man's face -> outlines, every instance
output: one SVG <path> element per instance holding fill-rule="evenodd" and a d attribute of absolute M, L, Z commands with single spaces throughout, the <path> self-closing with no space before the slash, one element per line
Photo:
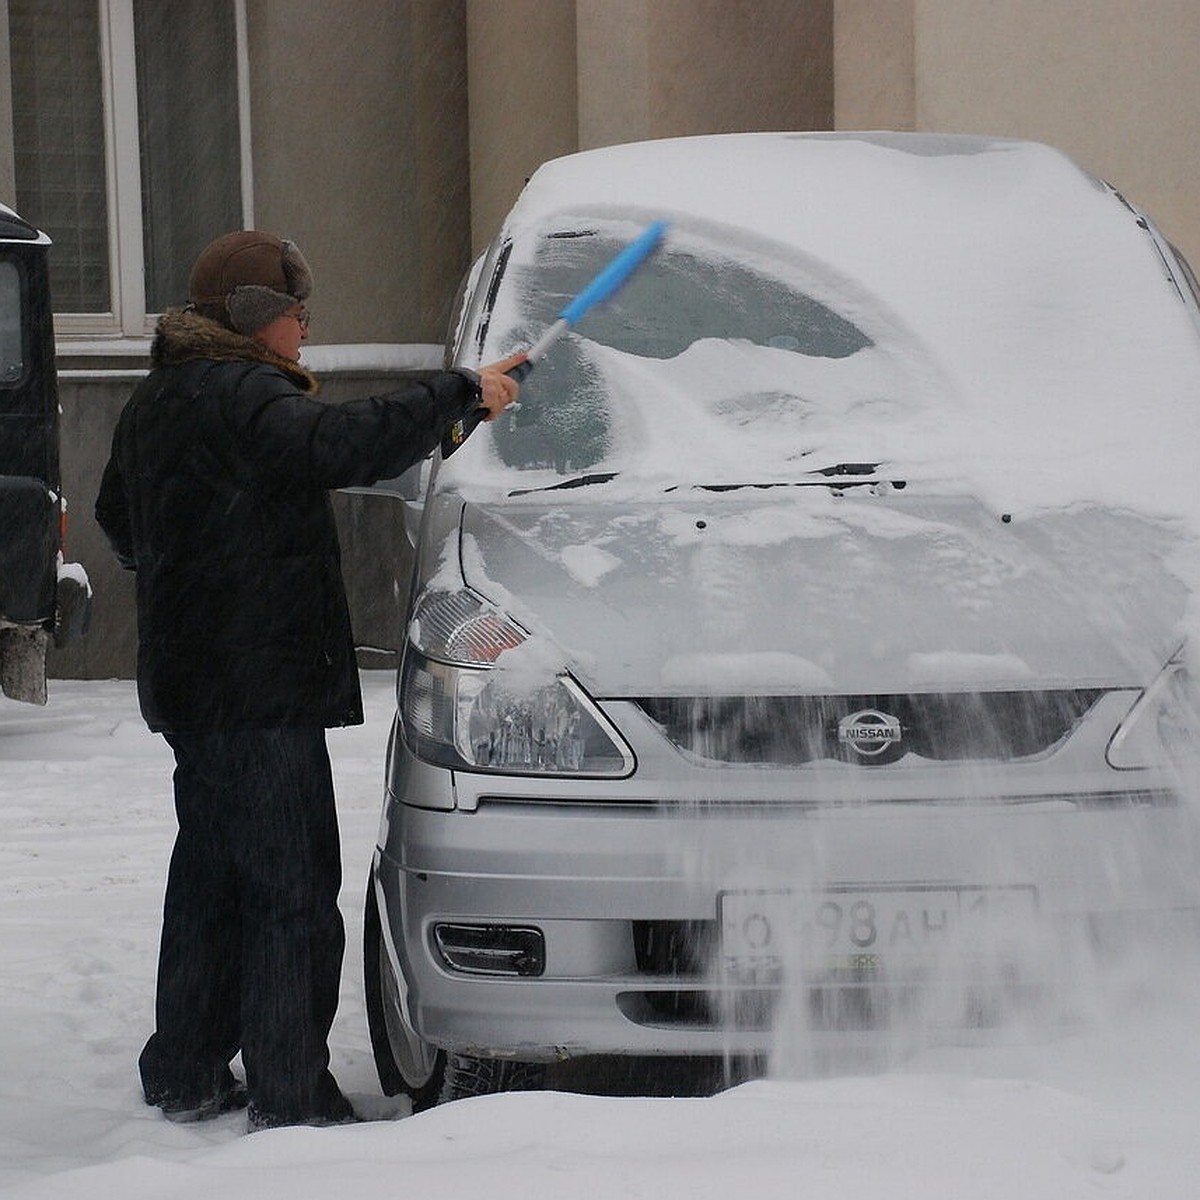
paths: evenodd
<path fill-rule="evenodd" d="M 259 330 L 254 336 L 276 354 L 291 361 L 298 361 L 302 342 L 308 338 L 309 314 L 301 303 L 297 302 L 286 312 Z"/>

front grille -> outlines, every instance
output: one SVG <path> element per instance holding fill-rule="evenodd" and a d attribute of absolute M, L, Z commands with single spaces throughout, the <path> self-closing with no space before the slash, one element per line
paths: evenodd
<path fill-rule="evenodd" d="M 1064 739 L 1103 693 L 1097 689 L 1064 689 L 1060 690 L 839 696 L 758 696 L 641 698 L 637 703 L 677 747 L 703 758 L 724 763 L 794 765 L 825 759 L 879 766 L 910 753 L 932 760 L 1008 760 L 1042 755 Z M 851 736 L 883 726 L 879 718 L 888 717 L 888 737 Z"/>

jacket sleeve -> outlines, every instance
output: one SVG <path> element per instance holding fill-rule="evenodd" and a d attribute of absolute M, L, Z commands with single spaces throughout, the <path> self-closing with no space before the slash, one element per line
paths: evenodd
<path fill-rule="evenodd" d="M 392 393 L 339 403 L 326 402 L 298 393 L 282 373 L 268 369 L 249 372 L 235 392 L 228 415 L 246 453 L 263 473 L 330 488 L 366 485 L 401 474 L 435 450 L 449 426 L 480 403 L 478 378 L 466 371 L 426 372 Z"/>
<path fill-rule="evenodd" d="M 111 545 L 122 567 L 132 570 L 136 568 L 132 533 L 126 492 L 117 459 L 117 439 L 114 435 L 113 449 L 103 474 L 95 508 L 95 517 Z"/>

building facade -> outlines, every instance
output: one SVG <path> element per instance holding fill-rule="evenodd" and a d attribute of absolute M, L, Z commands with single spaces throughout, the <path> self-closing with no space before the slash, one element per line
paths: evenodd
<path fill-rule="evenodd" d="M 958 131 L 1033 138 L 1056 144 L 1139 201 L 1192 261 L 1200 261 L 1200 164 L 1191 135 L 1200 124 L 1200 87 L 1190 57 L 1200 42 L 1200 5 L 1187 0 L 667 0 L 0 0 L 0 197 L 51 234 L 70 553 L 86 565 L 96 592 L 92 632 L 53 660 L 59 676 L 130 675 L 133 662 L 133 584 L 114 564 L 90 513 L 116 415 L 146 364 L 156 314 L 185 298 L 189 263 L 207 239 L 235 226 L 268 228 L 298 241 L 315 270 L 314 325 L 305 355 L 332 399 L 384 389 L 404 367 L 437 361 L 458 283 L 533 170 L 546 158 L 628 140 L 741 130 L 881 128 Z M 402 518 L 387 498 L 337 498 L 358 639 L 369 646 L 394 647 L 403 635 L 395 595 L 407 569 Z"/>

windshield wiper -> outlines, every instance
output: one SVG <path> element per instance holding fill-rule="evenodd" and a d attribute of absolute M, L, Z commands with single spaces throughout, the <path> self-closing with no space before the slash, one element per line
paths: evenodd
<path fill-rule="evenodd" d="M 814 470 L 810 473 L 828 477 L 835 476 L 853 476 L 874 475 L 877 471 L 880 464 L 876 463 L 865 463 L 845 462 Z"/>
<path fill-rule="evenodd" d="M 697 483 L 688 485 L 693 488 L 713 492 L 725 492 L 746 489 L 765 490 L 775 488 L 800 487 L 815 487 L 844 488 L 862 486 L 878 482 L 878 469 L 881 464 L 845 462 L 814 470 L 807 473 L 815 478 L 781 481 L 763 481 L 759 482 L 708 484 Z M 893 488 L 900 490 L 905 487 L 906 480 L 887 480 Z M 676 491 L 680 485 L 672 485 L 667 491 Z"/>
<path fill-rule="evenodd" d="M 619 472 L 607 472 L 586 474 L 541 487 L 513 490 L 506 494 L 513 497 L 550 491 L 585 487 L 593 485 L 607 483 L 617 476 Z"/>
<path fill-rule="evenodd" d="M 831 466 L 814 470 L 808 474 L 822 477 L 806 480 L 772 481 L 737 483 L 671 485 L 663 490 L 667 493 L 677 491 L 681 486 L 714 492 L 734 491 L 744 489 L 767 489 L 787 487 L 854 487 L 873 482 L 880 463 L 839 463 Z M 506 495 L 514 497 L 557 490 L 580 488 L 608 482 L 618 476 L 618 471 L 585 474 L 540 487 L 512 490 Z M 891 485 L 897 489 L 904 489 L 904 480 L 890 480 Z"/>

